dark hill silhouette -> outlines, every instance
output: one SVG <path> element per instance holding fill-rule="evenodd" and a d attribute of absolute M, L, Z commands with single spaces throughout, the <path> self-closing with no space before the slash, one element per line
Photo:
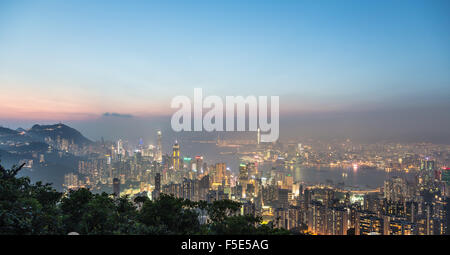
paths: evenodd
<path fill-rule="evenodd" d="M 18 131 L 3 127 L 0 126 L 0 136 L 8 135 L 12 135 L 20 133 Z"/>
<path fill-rule="evenodd" d="M 63 124 L 45 125 L 41 125 L 35 124 L 31 129 L 27 130 L 27 135 L 31 136 L 31 137 L 44 140 L 47 136 L 53 140 L 56 140 L 58 136 L 62 139 L 66 139 L 73 142 L 78 145 L 88 145 L 93 142 L 83 136 L 80 132 L 75 129 Z"/>
<path fill-rule="evenodd" d="M 23 132 L 3 127 L 0 127 L 0 142 L 16 142 L 14 143 L 21 142 L 25 142 L 36 141 L 31 138 L 32 137 L 27 137 Z"/>
<path fill-rule="evenodd" d="M 9 146 L 8 144 L 26 143 L 27 145 L 32 144 L 45 143 L 49 143 L 48 139 L 45 138 L 50 138 L 54 142 L 56 142 L 58 138 L 68 140 L 69 144 L 72 142 L 81 147 L 94 143 L 82 135 L 79 131 L 68 126 L 63 124 L 45 125 L 36 125 L 31 128 L 27 130 L 20 128 L 16 130 L 8 129 L 10 128 L 0 127 L 0 142 L 4 144 L 1 149 L 8 150 L 8 148 L 2 148 L 5 146 Z M 31 149 L 34 146 L 26 146 Z M 47 146 L 45 146 L 39 146 L 43 148 Z"/>

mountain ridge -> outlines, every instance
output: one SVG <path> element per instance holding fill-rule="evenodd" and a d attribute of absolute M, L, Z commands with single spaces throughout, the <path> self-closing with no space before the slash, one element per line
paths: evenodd
<path fill-rule="evenodd" d="M 14 141 L 17 142 L 46 142 L 46 139 L 51 138 L 54 142 L 58 139 L 65 139 L 78 145 L 81 146 L 92 144 L 94 142 L 87 138 L 79 131 L 67 125 L 60 123 L 56 124 L 46 125 L 34 124 L 31 128 L 27 129 L 19 128 L 15 130 L 8 128 L 0 126 L 0 142 Z"/>

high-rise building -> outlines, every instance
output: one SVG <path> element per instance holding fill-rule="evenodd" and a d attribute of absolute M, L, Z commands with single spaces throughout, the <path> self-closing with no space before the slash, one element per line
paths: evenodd
<path fill-rule="evenodd" d="M 195 170 L 199 173 L 203 173 L 205 169 L 203 167 L 203 156 L 196 156 L 195 159 Z"/>
<path fill-rule="evenodd" d="M 383 235 L 384 233 L 384 221 L 383 219 L 376 216 L 376 214 L 369 212 L 358 212 L 358 216 L 356 218 L 356 224 L 355 229 L 356 235 L 374 235 L 372 234 Z"/>
<path fill-rule="evenodd" d="M 120 180 L 118 178 L 114 178 L 113 181 L 113 193 L 115 197 L 119 197 L 120 195 Z"/>
<path fill-rule="evenodd" d="M 449 199 L 444 196 L 440 195 L 435 195 L 432 202 L 432 215 L 434 222 L 434 234 L 437 235 L 443 235 L 448 234 L 448 204 L 448 200 Z"/>
<path fill-rule="evenodd" d="M 157 140 L 156 157 L 155 156 L 156 160 L 156 161 L 161 162 L 162 160 L 162 133 L 159 129 L 157 132 Z"/>
<path fill-rule="evenodd" d="M 369 193 L 364 196 L 364 201 L 363 206 L 364 210 L 372 212 L 376 212 L 381 211 L 382 206 L 383 202 L 383 195 L 379 193 Z M 389 197 L 391 197 L 390 193 L 389 192 Z"/>
<path fill-rule="evenodd" d="M 69 190 L 72 189 L 76 189 L 78 186 L 78 175 L 77 175 L 73 173 L 69 173 L 64 176 L 64 184 Z"/>
<path fill-rule="evenodd" d="M 433 171 L 435 168 L 435 162 L 433 160 L 429 160 L 428 158 L 424 160 L 421 160 L 420 165 L 420 170 Z"/>
<path fill-rule="evenodd" d="M 248 163 L 247 166 L 247 171 L 249 176 L 247 177 L 252 178 L 252 177 L 255 178 L 257 176 L 258 172 L 258 168 L 256 163 L 252 162 L 253 163 Z"/>
<path fill-rule="evenodd" d="M 241 163 L 239 167 L 239 184 L 245 189 L 246 186 L 248 182 L 248 169 L 246 164 L 242 163 Z M 245 195 L 245 190 L 243 192 Z"/>
<path fill-rule="evenodd" d="M 173 161 L 173 169 L 176 171 L 180 170 L 180 147 L 177 141 L 175 141 L 175 144 L 173 146 L 173 153 L 172 157 Z"/>
<path fill-rule="evenodd" d="M 152 193 L 152 198 L 153 200 L 158 199 L 161 193 L 161 174 L 156 172 L 154 181 L 155 183 L 155 187 Z"/>
<path fill-rule="evenodd" d="M 349 228 L 349 212 L 348 208 L 338 207 L 340 208 L 329 208 L 327 211 L 327 234 L 332 235 L 347 235 L 347 231 Z"/>
<path fill-rule="evenodd" d="M 308 229 L 311 232 L 317 234 L 322 234 L 322 235 L 326 234 L 326 226 L 327 220 L 326 215 L 326 207 L 321 203 L 317 201 L 312 201 L 308 209 L 307 221 Z"/>
<path fill-rule="evenodd" d="M 285 189 L 278 189 L 278 195 L 277 193 L 278 201 L 278 207 L 281 208 L 287 208 L 289 205 L 289 190 Z"/>
<path fill-rule="evenodd" d="M 155 176 L 155 191 L 156 189 L 159 193 L 161 190 L 161 175 L 160 173 L 156 173 Z"/>
<path fill-rule="evenodd" d="M 226 184 L 225 175 L 226 177 L 226 163 L 216 163 L 215 168 L 215 172 L 214 181 L 215 183 Z"/>
<path fill-rule="evenodd" d="M 202 200 L 206 200 L 207 194 L 209 190 L 210 186 L 209 175 L 206 175 L 201 178 L 199 182 L 199 199 Z"/>
<path fill-rule="evenodd" d="M 117 153 L 119 154 L 123 154 L 123 148 L 124 150 L 123 146 L 123 142 L 122 139 L 119 139 L 117 142 Z"/>
<path fill-rule="evenodd" d="M 450 168 L 446 167 L 444 168 L 442 168 L 441 176 L 441 180 L 446 183 L 447 186 L 450 187 Z"/>
<path fill-rule="evenodd" d="M 428 157 L 420 162 L 420 169 L 418 178 L 419 186 L 420 190 L 432 190 L 435 177 L 435 161 L 431 160 L 430 161 Z"/>
<path fill-rule="evenodd" d="M 186 199 L 193 201 L 196 201 L 196 191 L 195 186 L 196 188 L 195 181 L 195 180 L 184 178 L 183 182 L 182 183 L 182 196 L 185 200 Z"/>
<path fill-rule="evenodd" d="M 404 178 L 396 177 L 395 177 L 388 180 L 386 180 L 384 184 L 384 197 L 389 201 L 398 202 L 407 200 L 411 197 L 410 184 L 409 186 Z"/>
<path fill-rule="evenodd" d="M 416 233 L 416 225 L 410 222 L 405 221 L 401 220 L 393 220 L 389 222 L 389 235 L 415 235 Z"/>

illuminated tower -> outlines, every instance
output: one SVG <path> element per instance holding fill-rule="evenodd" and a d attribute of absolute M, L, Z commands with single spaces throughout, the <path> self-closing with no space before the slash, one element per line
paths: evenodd
<path fill-rule="evenodd" d="M 117 142 L 117 154 L 120 155 L 122 154 L 123 147 L 123 143 L 121 139 L 120 138 Z"/>
<path fill-rule="evenodd" d="M 246 183 L 248 180 L 248 169 L 246 164 L 242 163 L 241 163 L 239 167 L 239 181 L 242 183 Z"/>
<path fill-rule="evenodd" d="M 203 169 L 203 156 L 196 156 L 195 159 L 196 160 L 195 164 L 196 168 L 195 168 L 198 173 L 203 173 L 204 170 L 207 170 L 205 169 Z"/>
<path fill-rule="evenodd" d="M 156 161 L 161 162 L 162 160 L 162 147 L 161 143 L 162 137 L 162 133 L 159 129 L 157 132 L 157 148 L 156 157 Z"/>
<path fill-rule="evenodd" d="M 216 163 L 215 168 L 215 179 L 214 181 L 221 184 L 225 182 L 226 185 L 225 175 L 226 177 L 226 163 Z"/>
<path fill-rule="evenodd" d="M 245 197 L 246 189 L 248 182 L 248 168 L 246 164 L 242 163 L 241 163 L 239 167 L 239 184 L 242 188 L 242 197 Z"/>
<path fill-rule="evenodd" d="M 435 166 L 435 162 L 427 157 L 425 160 L 421 160 L 420 164 L 419 179 L 419 186 L 421 190 L 426 189 L 432 189 L 434 178 Z"/>
<path fill-rule="evenodd" d="M 175 141 L 175 144 L 173 146 L 173 169 L 177 171 L 180 170 L 180 149 L 179 145 L 177 141 Z"/>
<path fill-rule="evenodd" d="M 117 147 L 116 156 L 117 154 L 116 159 L 121 162 L 124 157 L 125 151 L 123 147 L 123 142 L 120 138 L 117 142 Z"/>

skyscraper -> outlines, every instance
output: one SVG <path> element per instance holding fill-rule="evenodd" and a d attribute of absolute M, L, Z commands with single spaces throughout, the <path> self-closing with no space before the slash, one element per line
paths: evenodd
<path fill-rule="evenodd" d="M 419 188 L 422 190 L 432 190 L 434 184 L 435 172 L 435 161 L 428 159 L 430 158 L 426 158 L 423 160 L 421 160 L 420 164 L 419 179 L 418 177 L 419 184 Z"/>
<path fill-rule="evenodd" d="M 447 186 L 448 185 L 450 188 L 450 168 L 446 167 L 445 167 L 443 168 L 442 169 L 441 180 L 445 182 Z"/>
<path fill-rule="evenodd" d="M 195 168 L 198 173 L 203 173 L 203 156 L 196 156 L 195 159 L 196 160 L 195 163 Z"/>
<path fill-rule="evenodd" d="M 157 140 L 156 157 L 155 156 L 156 160 L 156 161 L 161 162 L 162 160 L 162 133 L 159 129 L 157 132 Z"/>
<path fill-rule="evenodd" d="M 176 171 L 180 170 L 180 149 L 179 145 L 177 141 L 175 141 L 175 144 L 173 146 L 173 169 Z"/>
<path fill-rule="evenodd" d="M 117 155 L 122 155 L 123 151 L 123 143 L 121 139 L 120 138 L 117 142 Z"/>
<path fill-rule="evenodd" d="M 120 195 L 120 180 L 118 178 L 114 178 L 113 181 L 113 193 L 115 197 L 119 197 Z"/>
<path fill-rule="evenodd" d="M 216 163 L 215 168 L 215 176 L 214 182 L 223 184 L 222 183 L 225 181 L 226 169 L 226 163 Z"/>
<path fill-rule="evenodd" d="M 374 213 L 366 212 L 359 212 L 356 221 L 355 231 L 356 235 L 363 235 L 384 234 L 384 222 L 382 218 L 377 217 Z"/>
<path fill-rule="evenodd" d="M 152 193 L 152 199 L 158 199 L 161 193 L 161 175 L 160 173 L 156 173 L 155 176 L 155 180 L 154 178 L 155 183 L 155 187 Z"/>
<path fill-rule="evenodd" d="M 248 182 L 248 168 L 246 164 L 242 163 L 241 163 L 239 167 L 239 184 L 242 188 L 242 197 L 246 198 L 246 190 Z"/>
<path fill-rule="evenodd" d="M 239 181 L 241 185 L 245 184 L 246 185 L 248 181 L 248 168 L 246 164 L 242 163 L 241 163 L 239 167 Z"/>
<path fill-rule="evenodd" d="M 155 190 L 158 191 L 158 194 L 161 190 L 161 175 L 160 173 L 156 173 L 155 176 Z"/>

